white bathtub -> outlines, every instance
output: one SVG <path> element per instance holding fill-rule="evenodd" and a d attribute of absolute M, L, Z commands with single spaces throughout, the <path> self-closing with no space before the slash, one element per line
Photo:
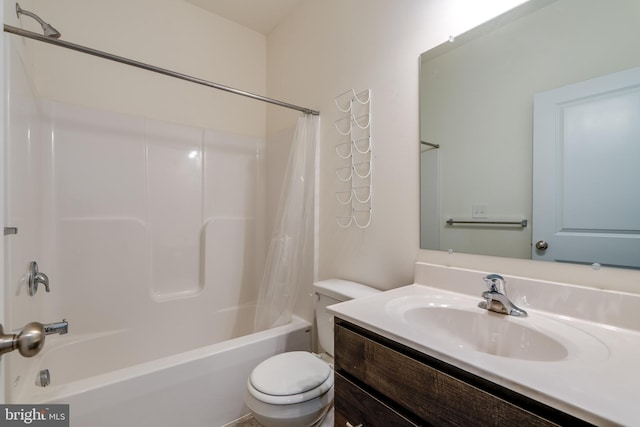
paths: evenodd
<path fill-rule="evenodd" d="M 251 370 L 264 359 L 281 352 L 295 350 L 310 350 L 310 324 L 295 316 L 291 323 L 274 329 L 251 334 L 171 355 L 145 361 L 145 350 L 130 330 L 112 331 L 90 336 L 76 336 L 72 333 L 52 339 L 33 363 L 33 371 L 26 376 L 35 379 L 41 369 L 49 369 L 51 376 L 51 386 L 38 388 L 33 381 L 24 381 L 20 390 L 14 390 L 14 401 L 26 403 L 70 403 L 71 427 L 167 426 L 200 427 L 216 427 L 221 426 L 248 413 L 243 401 L 246 380 Z M 186 344 L 174 345 L 180 336 L 168 335 L 165 342 L 155 343 L 167 350 Z M 242 316 L 252 323 L 253 316 Z"/>

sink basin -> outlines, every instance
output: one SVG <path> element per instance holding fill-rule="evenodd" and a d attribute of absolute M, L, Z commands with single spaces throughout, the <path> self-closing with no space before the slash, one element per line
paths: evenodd
<path fill-rule="evenodd" d="M 640 354 L 640 330 L 636 323 L 640 297 L 630 302 L 631 295 L 591 290 L 549 282 L 530 282 L 514 293 L 514 303 L 526 310 L 529 316 L 522 318 L 490 312 L 477 306 L 483 300 L 478 289 L 467 283 L 472 273 L 452 267 L 435 266 L 427 270 L 420 271 L 421 279 L 446 283 L 447 288 L 413 284 L 327 307 L 327 312 L 337 317 L 347 329 L 351 325 L 374 334 L 394 349 L 410 351 L 411 355 L 438 368 L 442 367 L 437 361 L 516 392 L 549 406 L 576 416 L 594 425 L 638 425 L 637 395 L 640 390 L 640 370 L 636 369 Z M 465 290 L 466 292 L 454 292 L 448 288 Z M 530 304 L 523 300 L 527 294 Z M 545 311 L 552 307 L 556 312 Z M 620 312 L 626 319 L 618 318 Z"/>
<path fill-rule="evenodd" d="M 478 299 L 464 297 L 436 296 L 417 296 L 412 298 L 403 297 L 390 300 L 385 305 L 385 313 L 398 324 L 399 329 L 407 332 L 407 338 L 414 342 L 445 354 L 482 353 L 489 356 L 525 361 L 546 362 L 558 362 L 570 360 L 597 361 L 609 358 L 609 350 L 601 341 L 571 323 L 540 314 L 530 313 L 528 317 L 523 318 L 495 313 L 478 307 Z"/>
<path fill-rule="evenodd" d="M 448 340 L 459 348 L 466 348 L 497 356 L 526 360 L 545 361 L 556 361 L 565 359 L 568 355 L 568 350 L 562 343 L 540 331 L 527 326 L 519 319 L 515 320 L 503 315 L 487 311 L 481 312 L 475 312 L 462 309 L 434 306 L 436 307 L 417 307 L 404 312 L 404 319 L 407 323 L 419 325 L 431 333 L 439 335 L 439 338 Z"/>

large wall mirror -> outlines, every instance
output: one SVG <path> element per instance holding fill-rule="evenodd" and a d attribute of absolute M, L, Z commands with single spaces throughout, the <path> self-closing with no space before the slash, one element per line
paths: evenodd
<path fill-rule="evenodd" d="M 420 138 L 421 248 L 508 257 L 640 268 L 640 24 L 640 0 L 533 0 L 420 56 Z"/>

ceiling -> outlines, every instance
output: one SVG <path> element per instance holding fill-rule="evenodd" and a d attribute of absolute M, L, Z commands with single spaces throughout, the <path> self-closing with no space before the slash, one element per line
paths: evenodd
<path fill-rule="evenodd" d="M 190 3 L 244 26 L 266 35 L 272 31 L 282 20 L 288 16 L 291 12 L 302 0 L 186 0 Z"/>

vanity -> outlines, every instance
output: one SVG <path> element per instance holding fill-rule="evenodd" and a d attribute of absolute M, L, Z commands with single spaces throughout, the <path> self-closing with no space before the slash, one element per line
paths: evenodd
<path fill-rule="evenodd" d="M 640 308 L 640 296 L 515 277 L 507 277 L 510 297 L 530 314 L 522 318 L 490 312 L 480 307 L 483 272 L 425 264 L 416 266 L 423 283 L 406 286 L 368 297 L 334 305 L 328 309 L 335 317 L 335 426 L 506 425 L 540 426 L 567 425 L 629 426 L 640 425 L 640 409 L 637 404 L 640 382 L 637 363 L 640 358 L 640 333 L 636 315 L 629 311 Z"/>
<path fill-rule="evenodd" d="M 567 425 L 577 426 L 590 424 L 520 395 L 442 361 L 419 352 L 345 321 L 338 319 L 335 327 L 336 347 L 335 402 L 337 426 L 346 426 L 349 421 L 351 425 L 374 426 L 464 425 L 509 425 L 540 426 Z"/>
<path fill-rule="evenodd" d="M 546 261 L 535 268 L 554 270 L 559 261 L 593 266 L 593 274 L 602 274 L 601 265 L 640 269 L 640 227 L 637 189 L 627 185 L 638 182 L 638 138 L 617 138 L 613 135 L 638 135 L 637 119 L 625 122 L 635 130 L 626 132 L 619 121 L 600 120 L 603 112 L 616 117 L 637 117 L 640 88 L 640 62 L 637 43 L 639 9 L 636 1 L 558 0 L 531 0 L 472 30 L 456 36 L 420 55 L 420 248 L 437 251 Z M 479 271 L 453 267 L 461 264 L 433 254 L 439 265 L 417 262 L 414 284 L 328 307 L 335 319 L 335 426 L 495 425 L 520 426 L 570 425 L 640 426 L 640 295 L 513 276 L 506 277 L 509 300 L 529 314 L 525 317 L 491 312 L 495 301 L 486 298 L 483 276 L 501 271 Z M 626 103 L 620 114 L 594 106 L 628 94 L 637 101 Z M 633 172 L 620 180 L 608 181 L 620 170 Z M 637 283 L 637 276 L 629 276 L 629 290 Z M 594 116 L 577 113 L 587 106 Z M 616 195 L 616 201 L 609 201 L 604 195 Z M 620 161 L 608 156 L 619 152 Z M 595 283 L 610 281 L 602 276 Z M 580 280 L 564 274 L 565 280 Z M 603 207 L 601 214 L 591 207 Z"/>

